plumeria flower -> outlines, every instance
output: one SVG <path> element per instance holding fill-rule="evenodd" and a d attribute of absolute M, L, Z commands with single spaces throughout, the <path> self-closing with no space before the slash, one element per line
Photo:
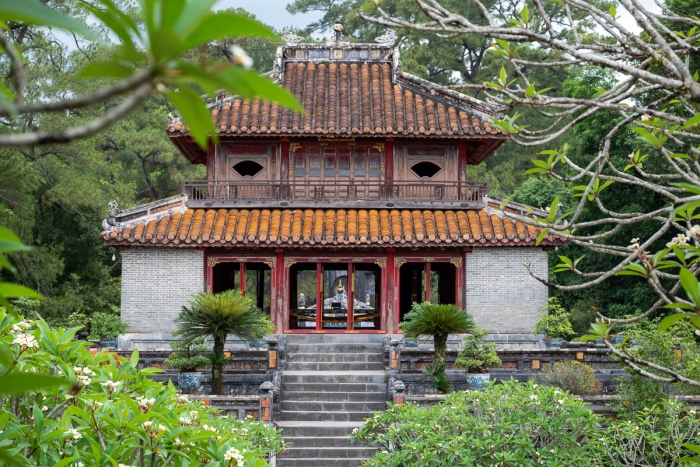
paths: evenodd
<path fill-rule="evenodd" d="M 150 429 L 153 423 L 152 421 L 144 421 L 142 425 L 146 430 Z"/>
<path fill-rule="evenodd" d="M 229 49 L 232 57 L 231 58 L 232 62 L 238 64 L 242 65 L 244 68 L 249 69 L 253 66 L 253 59 L 246 53 L 244 49 L 237 45 L 232 45 Z"/>
<path fill-rule="evenodd" d="M 21 332 L 30 328 L 32 326 L 31 325 L 28 321 L 24 320 L 20 322 L 13 325 L 11 329 L 12 332 Z"/>
<path fill-rule="evenodd" d="M 42 405 L 41 411 L 44 412 L 48 411 L 48 408 L 45 404 L 43 407 Z"/>
<path fill-rule="evenodd" d="M 688 237 L 683 234 L 679 234 L 670 241 L 672 242 L 669 242 L 665 245 L 670 248 L 675 245 L 686 245 L 689 239 Z"/>
<path fill-rule="evenodd" d="M 106 381 L 99 384 L 101 385 L 108 388 L 108 389 L 110 393 L 116 390 L 121 384 L 121 382 L 117 381 L 116 382 L 112 381 Z"/>
<path fill-rule="evenodd" d="M 628 155 L 628 159 L 633 160 L 635 156 L 635 153 L 633 152 Z"/>
<path fill-rule="evenodd" d="M 66 432 L 71 435 L 73 439 L 81 439 L 82 437 L 81 433 L 76 430 L 75 428 L 71 428 Z"/>
<path fill-rule="evenodd" d="M 648 114 L 645 114 L 641 116 L 641 120 L 644 121 L 648 121 L 652 119 L 652 116 Z"/>
<path fill-rule="evenodd" d="M 29 348 L 37 348 L 38 344 L 34 337 L 30 334 L 24 333 L 22 334 L 18 334 L 14 339 L 13 343 L 21 346 L 23 351 Z"/>
<path fill-rule="evenodd" d="M 239 450 L 231 446 L 224 455 L 225 460 L 229 461 L 233 460 L 236 462 L 237 466 L 242 467 L 244 464 L 244 460 L 242 455 Z"/>
<path fill-rule="evenodd" d="M 700 236 L 700 225 L 693 225 L 688 232 L 689 235 L 694 236 Z"/>

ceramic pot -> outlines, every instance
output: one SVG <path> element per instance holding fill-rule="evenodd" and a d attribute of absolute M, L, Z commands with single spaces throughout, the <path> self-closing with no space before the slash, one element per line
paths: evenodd
<path fill-rule="evenodd" d="M 419 344 L 419 340 L 416 338 L 405 338 L 404 337 L 403 342 L 404 347 L 409 348 L 417 348 Z"/>
<path fill-rule="evenodd" d="M 198 392 L 201 385 L 202 377 L 202 372 L 184 372 L 179 374 L 178 379 L 178 386 L 180 390 L 184 393 L 191 393 Z"/>
<path fill-rule="evenodd" d="M 563 338 L 550 338 L 547 344 L 548 344 L 549 347 L 555 348 L 559 348 L 564 340 Z"/>
<path fill-rule="evenodd" d="M 468 381 L 469 389 L 483 389 L 490 380 L 490 373 L 469 373 L 466 375 Z"/>
<path fill-rule="evenodd" d="M 117 346 L 117 340 L 118 339 L 115 338 L 111 339 L 101 339 L 100 338 L 99 343 L 101 347 L 112 348 L 116 348 Z"/>

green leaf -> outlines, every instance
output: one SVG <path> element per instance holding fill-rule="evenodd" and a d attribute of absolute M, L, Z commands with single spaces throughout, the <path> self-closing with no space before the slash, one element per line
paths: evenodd
<path fill-rule="evenodd" d="M 175 33 L 179 35 L 183 35 L 190 29 L 194 29 L 202 21 L 213 5 L 218 0 L 200 0 L 196 1 L 188 1 L 176 24 L 172 28 Z"/>
<path fill-rule="evenodd" d="M 85 25 L 59 12 L 47 7 L 38 1 L 34 0 L 0 0 L 0 20 L 5 21 L 13 21 L 53 27 L 74 32 L 83 36 L 88 39 L 97 40 L 98 38 L 94 32 Z"/>
<path fill-rule="evenodd" d="M 200 96 L 195 92 L 188 88 L 182 88 L 175 92 L 168 92 L 167 97 L 173 104 L 182 117 L 186 125 L 188 131 L 198 145 L 204 150 L 206 150 L 210 136 L 216 137 L 216 131 L 208 110 Z"/>
<path fill-rule="evenodd" d="M 616 9 L 615 5 L 611 5 L 609 9 L 610 16 L 614 19 L 616 18 Z"/>
<path fill-rule="evenodd" d="M 134 70 L 130 67 L 114 62 L 103 62 L 99 63 L 91 63 L 81 70 L 77 78 L 91 78 L 98 77 L 121 78 L 125 78 L 132 75 Z"/>
<path fill-rule="evenodd" d="M 20 394 L 29 391 L 35 391 L 59 386 L 63 385 L 67 385 L 67 381 L 61 377 L 27 373 L 21 374 L 13 374 L 0 377 L 0 395 L 15 394 Z"/>
<path fill-rule="evenodd" d="M 551 224 L 555 221 L 557 212 L 559 207 L 560 200 L 559 195 L 557 195 L 552 202 L 550 206 L 550 209 L 548 215 L 548 220 Z"/>
<path fill-rule="evenodd" d="M 43 298 L 42 295 L 32 289 L 17 284 L 0 282 L 0 296 L 7 298 L 31 297 L 36 298 Z"/>
<path fill-rule="evenodd" d="M 676 323 L 686 318 L 689 315 L 685 313 L 675 313 L 665 317 L 659 324 L 658 329 L 659 332 L 663 332 L 665 331 Z"/>
<path fill-rule="evenodd" d="M 255 72 L 236 67 L 230 67 L 216 74 L 223 80 L 226 85 L 225 90 L 237 95 L 250 98 L 259 97 L 262 99 L 278 103 L 293 110 L 304 112 L 303 108 L 289 92 L 266 77 L 261 76 Z M 210 121 L 212 117 L 208 117 Z"/>
<path fill-rule="evenodd" d="M 21 251 L 26 251 L 32 248 L 22 244 L 22 242 L 13 232 L 6 228 L 0 227 L 0 253 L 6 252 Z"/>
<path fill-rule="evenodd" d="M 700 113 L 697 113 L 697 114 L 690 118 L 681 128 L 686 129 L 700 123 Z"/>
<path fill-rule="evenodd" d="M 499 75 L 499 83 L 502 87 L 506 87 L 507 80 L 507 76 L 505 68 L 502 65 Z"/>
<path fill-rule="evenodd" d="M 689 298 L 696 306 L 700 306 L 700 285 L 696 277 L 689 270 L 685 268 L 681 268 L 680 273 L 680 281 L 682 286 Z"/>
<path fill-rule="evenodd" d="M 275 38 L 277 37 L 270 28 L 255 20 L 232 13 L 220 12 L 206 16 L 195 29 L 187 33 L 182 40 L 182 46 L 186 50 L 208 43 L 214 40 L 226 37 L 239 37 L 250 36 Z"/>
<path fill-rule="evenodd" d="M 537 247 L 549 232 L 549 229 L 543 229 L 541 233 L 538 236 L 536 240 Z"/>

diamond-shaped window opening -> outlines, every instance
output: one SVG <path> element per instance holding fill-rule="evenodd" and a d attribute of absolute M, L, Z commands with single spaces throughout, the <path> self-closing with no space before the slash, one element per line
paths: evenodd
<path fill-rule="evenodd" d="M 233 167 L 233 170 L 243 178 L 251 178 L 255 176 L 261 172 L 264 168 L 262 165 L 254 161 L 248 160 L 236 163 Z"/>
<path fill-rule="evenodd" d="M 425 161 L 419 162 L 410 167 L 411 171 L 413 171 L 419 178 L 424 179 L 431 179 L 438 173 L 442 170 L 442 167 L 432 162 Z"/>

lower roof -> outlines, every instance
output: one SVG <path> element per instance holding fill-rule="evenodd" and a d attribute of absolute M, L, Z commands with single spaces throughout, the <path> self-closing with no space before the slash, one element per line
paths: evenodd
<path fill-rule="evenodd" d="M 225 246 L 244 245 L 266 247 L 315 245 L 344 246 L 376 246 L 380 245 L 411 246 L 534 246 L 541 229 L 503 216 L 503 211 L 489 207 L 479 210 L 411 210 L 389 209 L 384 210 L 300 209 L 197 209 L 187 208 L 180 211 L 134 219 L 116 226 L 108 226 L 101 236 L 107 245 L 118 246 L 135 245 L 173 247 Z M 547 235 L 539 245 L 564 245 L 562 239 Z"/>

